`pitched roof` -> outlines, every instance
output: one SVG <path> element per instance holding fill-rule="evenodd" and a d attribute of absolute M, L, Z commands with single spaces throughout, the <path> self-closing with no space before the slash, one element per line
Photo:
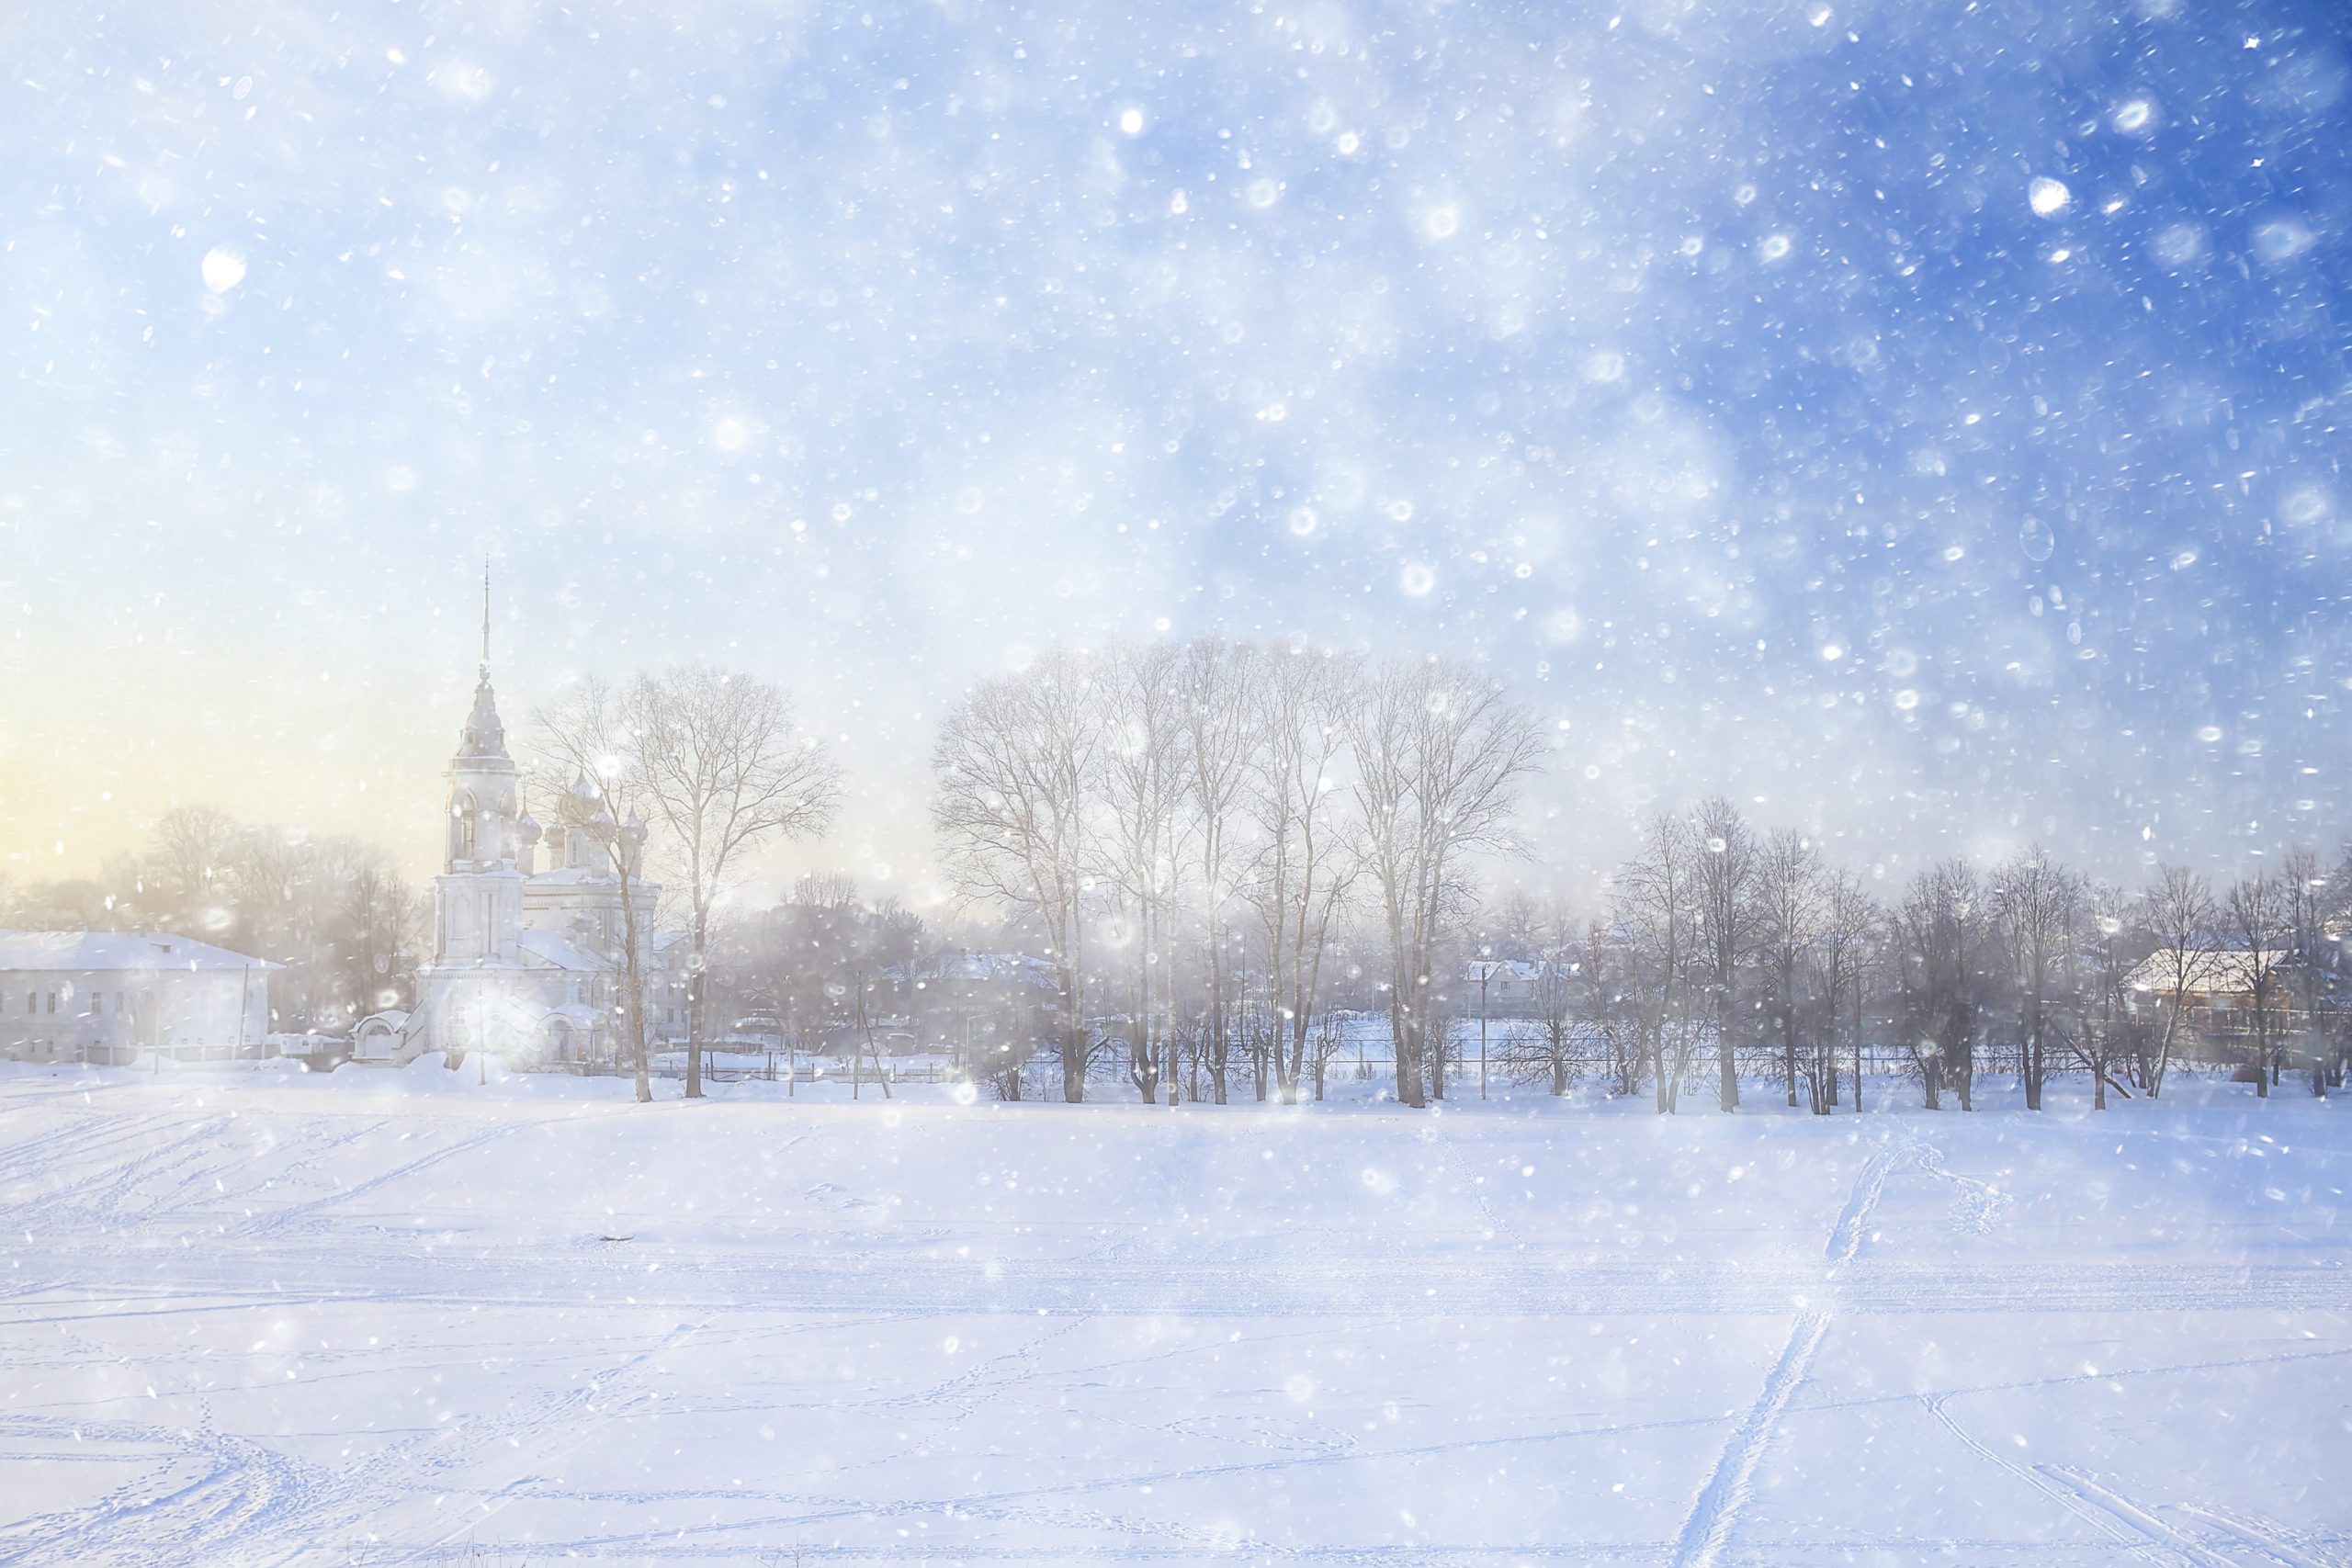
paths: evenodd
<path fill-rule="evenodd" d="M 1050 967 L 1043 961 L 1023 953 L 981 953 L 966 949 L 928 953 L 913 965 L 914 977 L 924 980 L 1017 981 L 1048 988 L 1053 985 Z M 886 972 L 895 980 L 907 977 L 902 970 L 895 965 Z"/>
<path fill-rule="evenodd" d="M 2126 983 L 2136 991 L 2170 993 L 2184 969 L 2187 973 L 2186 995 L 2250 995 L 2255 987 L 2254 958 L 2245 952 L 2233 949 L 2159 949 L 2140 964 L 2129 976 Z M 2273 953 L 2273 972 L 2287 967 L 2286 954 Z"/>
<path fill-rule="evenodd" d="M 283 966 L 170 932 L 0 931 L 0 971 L 141 971 L 276 969 Z"/>
<path fill-rule="evenodd" d="M 582 950 L 560 932 L 544 930 L 526 930 L 517 934 L 518 947 L 531 958 L 558 969 L 577 972 L 603 973 L 613 966 L 604 959 Z"/>

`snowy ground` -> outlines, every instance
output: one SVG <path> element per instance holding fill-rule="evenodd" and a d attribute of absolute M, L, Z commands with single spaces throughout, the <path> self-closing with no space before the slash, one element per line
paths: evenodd
<path fill-rule="evenodd" d="M 2352 1562 L 2352 1240 L 2345 1221 L 2352 1119 L 2290 1093 L 2264 1105 L 2215 1083 L 2094 1118 L 2067 1093 L 2053 1113 L 1683 1116 L 1517 1100 L 1424 1116 L 1362 1104 L 1300 1112 L 956 1105 L 931 1088 L 856 1104 L 741 1084 L 709 1104 L 628 1105 L 626 1083 L 420 1072 L 181 1074 L 9 1070 L 0 1084 L 0 1563 L 910 1562 Z"/>

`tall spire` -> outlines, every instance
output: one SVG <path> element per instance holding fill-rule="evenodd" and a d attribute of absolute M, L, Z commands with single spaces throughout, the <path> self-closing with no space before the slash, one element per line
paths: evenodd
<path fill-rule="evenodd" d="M 503 725 L 497 713 L 490 676 L 491 587 L 489 557 L 484 558 L 481 637 L 480 672 L 472 709 L 462 732 L 458 757 L 459 761 L 484 759 L 508 763 Z"/>

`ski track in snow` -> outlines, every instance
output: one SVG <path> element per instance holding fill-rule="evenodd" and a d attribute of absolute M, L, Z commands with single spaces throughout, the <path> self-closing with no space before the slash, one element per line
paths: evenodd
<path fill-rule="evenodd" d="M 357 1457 L 322 1465 L 218 1427 L 203 1394 L 166 1392 L 188 1423 L 115 1419 L 125 1405 L 19 1404 L 0 1415 L 0 1438 L 28 1452 L 106 1458 L 135 1476 L 101 1500 L 0 1520 L 0 1564 L 228 1562 L 293 1565 L 351 1551 L 387 1517 L 411 1520 L 369 1562 L 463 1562 L 518 1505 L 591 1507 L 617 1526 L 533 1539 L 532 1557 L 758 1561 L 748 1542 L 799 1540 L 809 1561 L 886 1561 L 890 1549 L 825 1538 L 859 1521 L 975 1520 L 1027 1543 L 1015 1549 L 968 1534 L 911 1554 L 978 1561 L 1186 1560 L 1238 1551 L 1250 1560 L 1433 1563 L 1620 1558 L 1702 1568 L 1803 1551 L 1747 1540 L 1759 1480 L 1833 1324 L 1915 1314 L 2229 1312 L 2352 1314 L 2352 1270 L 2320 1262 L 2005 1258 L 1976 1250 L 1923 1258 L 1872 1245 L 1888 1187 L 1907 1175 L 1956 1190 L 1951 1231 L 1984 1235 L 2013 1213 L 2011 1199 L 1917 1138 L 1870 1146 L 1814 1262 L 1768 1248 L 1762 1257 L 1558 1258 L 1510 1180 L 1480 1182 L 1477 1166 L 1517 1167 L 1473 1122 L 1422 1129 L 1436 1168 L 1419 1173 L 1476 1220 L 1468 1229 L 1400 1249 L 1338 1234 L 1301 1247 L 1279 1231 L 1220 1234 L 1146 1203 L 1132 1224 L 1072 1226 L 1007 1256 L 957 1257 L 949 1226 L 893 1224 L 864 1200 L 830 1205 L 839 1223 L 762 1225 L 748 1245 L 722 1229 L 690 1242 L 592 1247 L 574 1235 L 387 1231 L 346 1207 L 566 1115 L 516 1116 L 452 1136 L 348 1183 L 334 1162 L 389 1133 L 383 1114 L 251 1126 L 212 1110 L 174 1115 L 20 1097 L 0 1107 L 0 1213 L 30 1225 L 0 1290 L 0 1367 L 28 1373 L 57 1367 L 57 1352 L 110 1360 L 115 1326 L 310 1307 L 573 1314 L 606 1305 L 673 1325 L 632 1345 L 620 1327 L 535 1353 L 536 1338 L 493 1348 L 514 1392 L 441 1424 L 379 1432 Z M 876 1481 L 1007 1402 L 1046 1407 L 1070 1393 L 1180 1380 L 1185 1359 L 1227 1347 L 1216 1335 L 1103 1352 L 1080 1331 L 1105 1319 L 1214 1319 L 1237 1325 L 1231 1342 L 1264 1357 L 1357 1325 L 1374 1332 L 1450 1317 L 1508 1320 L 1705 1314 L 1791 1321 L 1752 1401 L 1736 1413 L 1580 1422 L 1385 1448 L 1346 1427 L 1107 1405 L 1088 1419 L 1125 1431 L 1108 1472 L 875 1500 Z M 1678 1433 L 1719 1435 L 1723 1443 L 1668 1539 L 1648 1544 L 1321 1546 L 1262 1539 L 1136 1503 L 1178 1483 L 1282 1483 L 1337 1466 L 1516 1464 L 1550 1443 Z M 969 1317 L 1035 1322 L 1004 1348 L 855 1403 L 877 1423 L 922 1422 L 924 1434 L 845 1458 L 823 1489 L 568 1483 L 566 1458 L 669 1411 L 663 1366 L 676 1352 L 743 1354 L 823 1330 Z M 1948 1408 L 1959 1395 L 2304 1360 L 2334 1370 L 2352 1348 L 2319 1348 L 1938 1392 L 1805 1399 L 1807 1416 L 1916 1400 L 1964 1448 L 2096 1536 L 2111 1560 L 2341 1568 L 2340 1538 L 2199 1503 L 2143 1505 L 2104 1464 L 2021 1462 L 1976 1439 Z M 368 1351 L 306 1352 L 305 1395 L 371 1375 Z M 1156 1192 L 1181 1203 L 1169 1173 L 1210 1177 L 1194 1145 L 1158 1169 Z M 1170 1444 L 1219 1448 L 1232 1459 L 1151 1464 Z M 1926 1541 L 1848 1535 L 1836 1548 L 1902 1552 Z M 786 1421 L 796 1407 L 757 1390 L 741 1408 Z M 702 1390 L 689 1413 L 731 1409 L 725 1391 Z M 688 1504 L 737 1506 L 726 1517 L 666 1517 Z"/>
<path fill-rule="evenodd" d="M 309 1469 L 255 1441 L 215 1432 L 112 1421 L 67 1421 L 28 1417 L 0 1417 L 0 1436 L 136 1446 L 161 1451 L 162 1462 L 142 1481 L 125 1487 L 97 1505 L 34 1517 L 0 1532 L 0 1564 L 27 1568 L 96 1562 L 132 1566 L 250 1560 L 255 1538 L 287 1526 L 298 1528 L 315 1483 Z"/>
<path fill-rule="evenodd" d="M 1961 1426 L 1948 1409 L 1949 1393 L 1923 1397 L 1922 1403 L 1930 1415 L 1968 1450 L 2025 1486 L 2094 1527 L 2136 1558 L 2144 1561 L 2164 1561 L 2140 1534 L 2127 1529 L 2111 1511 L 2094 1508 L 2078 1489 L 2061 1484 L 2038 1466 L 2025 1465 L 2004 1455 Z"/>
<path fill-rule="evenodd" d="M 1979 1260 L 1915 1264 L 1860 1259 L 1826 1273 L 1819 1267 L 1729 1262 L 1548 1262 L 1530 1252 L 1431 1252 L 1417 1258 L 1327 1250 L 1268 1265 L 1134 1255 L 1001 1260 L 986 1265 L 926 1248 L 845 1253 L 781 1230 L 771 1240 L 775 1259 L 648 1246 L 585 1253 L 576 1245 L 390 1234 L 305 1236 L 229 1247 L 33 1242 L 18 1248 L 19 1286 L 41 1281 L 89 1300 L 141 1302 L 164 1287 L 183 1298 L 254 1299 L 257 1281 L 284 1280 L 311 1300 L 512 1306 L 555 1305 L 618 1296 L 714 1314 L 779 1312 L 1176 1313 L 1187 1315 L 1376 1317 L 1432 1311 L 1508 1316 L 1689 1313 L 1784 1315 L 1795 1297 L 1822 1298 L 1842 1314 L 1890 1315 L 1998 1311 L 2123 1312 L 2269 1309 L 2284 1312 L 2352 1311 L 2352 1271 L 2311 1266 L 2223 1263 L 2050 1265 Z M 52 1320 L 46 1311 L 11 1319 L 0 1302 L 0 1328 Z M 110 1309 L 87 1307 L 64 1315 L 85 1320 Z"/>
<path fill-rule="evenodd" d="M 2237 1564 L 2160 1520 L 2154 1513 L 2082 1472 L 2063 1465 L 2041 1463 L 2034 1466 L 2040 1472 L 2088 1503 L 2110 1514 L 2139 1533 L 2171 1560 L 2188 1562 L 2197 1568 L 2238 1568 Z"/>
<path fill-rule="evenodd" d="M 1677 1539 L 1671 1559 L 1675 1568 L 1710 1568 L 1720 1560 L 1740 1512 L 1750 1498 L 1754 1476 L 1771 1440 L 1779 1416 L 1804 1379 L 1827 1329 L 1829 1318 L 1826 1312 L 1801 1313 L 1755 1404 L 1743 1415 Z"/>
<path fill-rule="evenodd" d="M 1787 1339 L 1752 1406 L 1741 1416 L 1677 1538 L 1671 1559 L 1674 1568 L 1713 1568 L 1728 1543 L 1738 1515 L 1750 1497 L 1754 1477 L 1770 1442 L 1777 1420 L 1806 1374 L 1829 1325 L 1829 1311 L 1809 1308 L 1798 1314 Z M 1920 1163 L 1917 1145 L 1902 1153 L 1882 1150 L 1872 1155 L 1859 1172 L 1847 1202 L 1832 1226 L 1824 1249 L 1830 1280 L 1854 1261 L 1871 1217 L 1899 1158 L 1913 1164 Z"/>
<path fill-rule="evenodd" d="M 2272 1520 L 2256 1518 L 2213 1505 L 2179 1505 L 2180 1511 L 2208 1523 L 2221 1533 L 2257 1551 L 2286 1568 L 2340 1568 L 2346 1560 L 2342 1555 L 2327 1551 Z"/>

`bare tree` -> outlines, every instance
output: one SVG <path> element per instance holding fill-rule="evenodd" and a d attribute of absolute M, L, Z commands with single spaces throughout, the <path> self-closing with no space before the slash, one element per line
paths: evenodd
<path fill-rule="evenodd" d="M 1628 993 L 1627 978 L 1631 967 L 1624 956 L 1632 950 L 1622 928 L 1600 917 L 1585 921 L 1569 946 L 1572 1006 L 1578 1027 L 1586 1032 L 1602 1055 L 1611 1093 L 1628 1098 L 1638 1092 L 1648 1066 L 1647 1043 L 1640 1026 L 1640 1014 Z"/>
<path fill-rule="evenodd" d="M 176 807 L 159 818 L 151 834 L 138 875 L 145 903 L 164 915 L 163 924 L 219 931 L 221 920 L 206 919 L 219 907 L 246 833 L 227 813 L 209 806 Z"/>
<path fill-rule="evenodd" d="M 815 739 L 797 729 L 791 700 L 782 690 L 755 677 L 692 663 L 637 678 L 621 700 L 619 720 L 633 774 L 680 874 L 688 924 L 686 1097 L 701 1097 L 705 987 L 713 907 L 741 869 L 742 856 L 765 840 L 810 836 L 830 823 L 840 797 L 840 772 Z"/>
<path fill-rule="evenodd" d="M 1623 990 L 1632 1011 L 1632 1025 L 1653 1082 L 1658 1113 L 1674 1113 L 1697 1036 L 1699 1004 L 1692 973 L 1699 964 L 1698 877 L 1694 862 L 1700 851 L 1690 818 L 1665 812 L 1651 821 L 1643 852 L 1620 868 L 1613 880 L 1611 905 L 1629 950 Z"/>
<path fill-rule="evenodd" d="M 2321 995 L 2326 953 L 2331 945 L 2326 930 L 2329 910 L 2325 897 L 2327 884 L 2312 851 L 2296 845 L 2282 857 L 2279 875 L 2280 901 L 2290 954 L 2286 979 L 2296 1005 L 2291 1033 L 2309 1069 L 2312 1095 L 2324 1099 L 2327 1086 L 2327 1054 L 2323 1042 Z"/>
<path fill-rule="evenodd" d="M 2289 921 L 2279 880 L 2259 870 L 2234 882 L 2223 900 L 2222 916 L 2240 949 L 2233 957 L 2248 998 L 2258 1097 L 2267 1098 L 2278 1076 L 2275 1004 L 2291 953 Z"/>
<path fill-rule="evenodd" d="M 1693 859 L 1699 937 L 1704 963 L 1700 976 L 1716 1049 L 1720 1109 L 1736 1111 L 1740 1097 L 1736 1057 L 1739 978 L 1753 946 L 1758 919 L 1755 898 L 1759 863 L 1758 846 L 1737 807 L 1719 795 L 1702 803 L 1693 819 L 1700 853 Z"/>
<path fill-rule="evenodd" d="M 1359 695 L 1359 668 L 1354 662 L 1279 647 L 1261 656 L 1252 667 L 1250 733 L 1256 744 L 1247 760 L 1245 807 L 1259 834 L 1260 851 L 1248 880 L 1247 893 L 1266 936 L 1269 977 L 1279 1025 L 1274 1046 L 1276 1077 L 1283 1102 L 1296 1101 L 1331 924 L 1358 870 L 1343 814 L 1347 798 L 1337 777 L 1351 715 Z"/>
<path fill-rule="evenodd" d="M 1105 829 L 1097 840 L 1106 885 L 1118 889 L 1135 914 L 1126 947 L 1131 951 L 1132 1017 L 1129 1031 L 1129 1078 L 1146 1104 L 1157 1102 L 1162 1081 L 1176 1083 L 1165 1025 L 1173 987 L 1169 921 L 1178 876 L 1180 817 L 1186 784 L 1184 689 L 1180 677 L 1181 654 L 1162 643 L 1114 649 L 1100 661 L 1106 722 L 1099 757 Z"/>
<path fill-rule="evenodd" d="M 1553 940 L 1552 908 L 1524 886 L 1515 886 L 1495 909 L 1487 925 L 1487 944 L 1497 956 L 1519 962 L 1535 962 Z"/>
<path fill-rule="evenodd" d="M 1873 958 L 1873 938 L 1884 926 L 1887 915 L 1851 874 L 1840 871 L 1828 877 L 1822 897 L 1819 932 L 1812 950 L 1817 995 L 1824 1023 L 1811 1056 L 1815 1111 L 1825 1112 L 1837 1102 L 1837 1042 L 1848 1020 L 1851 1019 L 1852 1099 L 1856 1111 L 1863 1110 L 1863 1005 L 1867 978 Z"/>
<path fill-rule="evenodd" d="M 1917 874 L 1895 917 L 1900 986 L 1905 1005 L 1905 1039 L 1921 1075 L 1925 1105 L 1938 1109 L 1944 1086 L 1953 1087 L 1963 1111 L 1972 1110 L 1975 1040 L 1983 1010 L 1980 951 L 1984 914 L 1982 894 L 1975 872 L 1963 862 L 1951 859 Z"/>
<path fill-rule="evenodd" d="M 2211 975 L 2218 958 L 2213 942 L 2221 913 L 2206 878 L 2185 866 L 2165 866 L 2139 899 L 2138 919 L 2155 946 L 2143 976 L 2158 995 L 2159 1026 L 2150 1032 L 2150 1055 L 2141 1071 L 2141 1085 L 2150 1097 L 2159 1097 L 2186 1021 L 2188 995 Z"/>
<path fill-rule="evenodd" d="M 345 979 L 345 999 L 354 1020 L 397 1004 L 401 972 L 403 965 L 403 925 L 411 896 L 405 884 L 382 858 L 371 856 L 359 862 L 343 886 L 342 916 L 348 960 Z"/>
<path fill-rule="evenodd" d="M 1446 919 L 1464 897 L 1464 860 L 1476 852 L 1516 848 L 1510 823 L 1521 782 L 1541 761 L 1539 731 L 1532 712 L 1509 701 L 1495 684 L 1453 663 L 1399 660 L 1379 668 L 1349 721 L 1366 860 L 1380 894 L 1388 939 L 1391 1012 L 1398 1099 L 1416 1108 L 1427 1103 L 1426 1062 L 1432 998 L 1430 987 Z"/>
<path fill-rule="evenodd" d="M 2145 942 L 2130 919 L 2132 903 L 2115 888 L 2086 889 L 2084 898 L 2097 913 L 2069 932 L 2081 931 L 2083 951 L 2074 962 L 2084 971 L 2076 979 L 2074 1021 L 2053 1020 L 2053 1026 L 2093 1078 L 2093 1110 L 2107 1110 L 2109 1088 L 2127 1094 L 2113 1079 L 2116 1059 L 2137 1060 L 2146 1055 L 2153 1031 L 2134 1005 L 2131 988 L 2134 968 L 2131 953 Z"/>
<path fill-rule="evenodd" d="M 1238 848 L 1234 839 L 1250 783 L 1252 750 L 1260 739 L 1252 698 L 1262 671 L 1255 650 L 1204 637 L 1185 649 L 1179 672 L 1183 742 L 1182 788 L 1192 817 L 1204 921 L 1205 1016 L 1198 1050 L 1207 1058 L 1216 1103 L 1227 1103 L 1232 1036 L 1225 915 L 1235 891 Z M 1169 1077 L 1170 1104 L 1176 1097 L 1176 1074 Z"/>
<path fill-rule="evenodd" d="M 1527 934 L 1535 948 L 1533 981 L 1534 1033 L 1507 1049 L 1507 1055 L 1525 1059 L 1547 1071 L 1550 1093 L 1565 1097 L 1578 1066 L 1585 1027 L 1577 1008 L 1585 993 L 1583 928 L 1565 902 L 1555 899 L 1540 910 Z"/>
<path fill-rule="evenodd" d="M 639 812 L 648 794 L 624 699 L 601 680 L 590 679 L 536 715 L 542 750 L 558 770 L 573 773 L 571 793 L 589 813 L 585 827 L 616 887 L 621 925 L 619 951 L 606 953 L 621 981 L 616 1010 L 622 1039 L 633 1066 L 637 1100 L 651 1100 L 646 976 L 651 951 L 652 890 L 642 879 L 642 852 L 647 833 Z"/>
<path fill-rule="evenodd" d="M 1767 982 L 1766 1006 L 1781 1037 L 1786 1104 L 1792 1108 L 1798 1104 L 1799 1036 L 1807 960 L 1819 935 L 1824 912 L 1823 874 L 1818 855 L 1805 836 L 1789 829 L 1775 829 L 1764 847 L 1756 867 L 1756 944 Z M 1808 1076 L 1817 1113 L 1827 1111 L 1817 1074 Z"/>
<path fill-rule="evenodd" d="M 1035 919 L 1045 937 L 1055 973 L 1064 1099 L 1074 1103 L 1083 1100 L 1090 1043 L 1084 1010 L 1083 919 L 1100 829 L 1094 793 L 1102 742 L 1102 694 L 1083 657 L 1056 650 L 1019 673 L 995 678 L 975 687 L 946 720 L 933 755 L 937 786 L 933 809 L 946 873 L 964 896 L 995 898 Z"/>
<path fill-rule="evenodd" d="M 2081 880 L 2053 862 L 2037 844 L 1996 871 L 1991 884 L 1990 912 L 2007 963 L 2010 994 L 2015 1001 L 2018 1052 L 2026 1108 L 2041 1110 L 2051 1041 L 2072 979 L 2066 965 L 2075 947 L 2082 895 Z"/>

